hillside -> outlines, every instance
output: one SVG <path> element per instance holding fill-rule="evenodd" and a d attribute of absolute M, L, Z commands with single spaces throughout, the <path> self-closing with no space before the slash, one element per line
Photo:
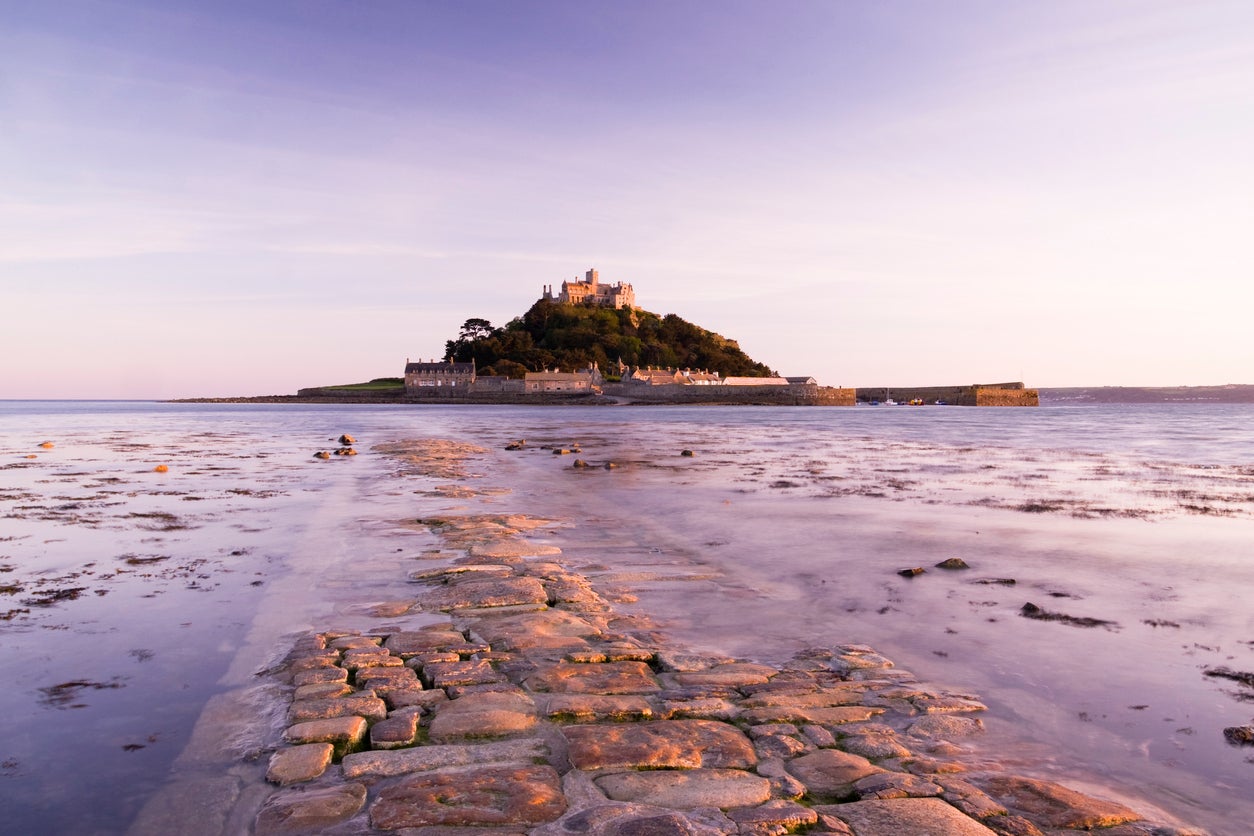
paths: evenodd
<path fill-rule="evenodd" d="M 773 374 L 768 367 L 751 359 L 731 340 L 701 328 L 673 314 L 662 316 L 639 309 L 605 307 L 588 304 L 565 304 L 541 298 L 523 315 L 498 328 L 485 319 L 467 319 L 456 339 L 447 341 L 445 359 L 460 362 L 475 362 L 479 374 L 522 378 L 526 372 L 557 368 L 569 372 L 595 362 L 611 380 L 621 362 L 629 366 L 690 368 L 716 371 L 725 376 L 763 377 Z"/>

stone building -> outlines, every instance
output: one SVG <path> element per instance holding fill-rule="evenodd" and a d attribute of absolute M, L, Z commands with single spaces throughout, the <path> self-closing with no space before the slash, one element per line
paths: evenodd
<path fill-rule="evenodd" d="M 543 299 L 566 304 L 575 304 L 586 302 L 618 309 L 636 307 L 634 292 L 631 284 L 619 282 L 612 285 L 599 283 L 599 272 L 595 269 L 588 269 L 584 280 L 563 281 L 560 292 L 555 296 L 551 285 L 544 285 L 543 290 Z"/>
<path fill-rule="evenodd" d="M 406 394 L 414 394 L 434 388 L 470 391 L 476 379 L 475 363 L 435 362 L 411 362 L 407 360 L 404 377 Z"/>
<path fill-rule="evenodd" d="M 598 367 L 594 364 L 586 368 L 572 373 L 566 373 L 555 371 L 527 372 L 524 381 L 524 391 L 529 394 L 550 392 L 585 393 L 599 392 L 603 383 L 603 379 Z"/>

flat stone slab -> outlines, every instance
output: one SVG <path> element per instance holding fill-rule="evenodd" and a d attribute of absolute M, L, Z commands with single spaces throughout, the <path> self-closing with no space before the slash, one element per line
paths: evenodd
<path fill-rule="evenodd" d="M 279 750 L 271 756 L 266 775 L 267 781 L 285 786 L 290 784 L 312 780 L 322 775 L 332 761 L 334 749 L 330 743 L 319 742 L 293 746 Z"/>
<path fill-rule="evenodd" d="M 416 737 L 419 717 L 419 713 L 396 714 L 376 723 L 370 727 L 370 735 L 371 747 L 375 749 L 394 749 L 412 745 Z"/>
<path fill-rule="evenodd" d="M 548 595 L 540 581 L 531 577 L 508 577 L 464 580 L 431 589 L 420 598 L 426 607 L 446 611 L 458 609 L 477 609 L 507 606 L 547 604 Z"/>
<path fill-rule="evenodd" d="M 272 834 L 313 833 L 348 820 L 363 808 L 367 795 L 366 787 L 359 783 L 348 783 L 331 787 L 278 793 L 269 799 L 256 818 L 254 833 L 258 836 L 268 836 Z"/>
<path fill-rule="evenodd" d="M 451 652 L 465 655 L 487 649 L 486 644 L 470 642 L 459 632 L 450 628 L 437 629 L 412 632 L 401 632 L 390 635 L 383 644 L 392 654 L 405 658 L 417 655 L 438 652 Z"/>
<path fill-rule="evenodd" d="M 626 724 L 579 725 L 564 727 L 562 731 L 569 743 L 569 755 L 572 765 L 582 770 L 616 769 L 677 769 L 718 768 L 746 769 L 754 766 L 757 759 L 751 742 L 738 728 L 725 723 L 706 720 L 671 720 Z"/>
<path fill-rule="evenodd" d="M 561 549 L 556 546 L 545 544 L 536 544 L 518 540 L 503 540 L 497 542 L 473 545 L 468 552 L 472 557 L 485 558 L 498 558 L 540 556 L 552 556 L 561 554 Z"/>
<path fill-rule="evenodd" d="M 864 722 L 875 716 L 884 712 L 884 708 L 859 706 L 815 707 L 814 708 L 775 706 L 750 709 L 742 714 L 743 719 L 751 723 L 766 723 L 781 722 L 801 724 L 832 725 L 842 725 L 847 723 Z"/>
<path fill-rule="evenodd" d="M 307 721 L 354 715 L 371 720 L 385 719 L 387 712 L 386 704 L 374 695 L 355 694 L 337 698 L 313 700 L 305 700 L 293 703 L 288 713 L 288 722 L 293 724 Z"/>
<path fill-rule="evenodd" d="M 456 745 L 430 745 L 398 750 L 360 752 L 346 755 L 341 764 L 343 775 L 349 779 L 368 776 L 388 777 L 452 767 L 476 764 L 524 764 L 548 756 L 548 748 L 544 742 L 534 739 L 517 739 L 478 744 Z"/>
<path fill-rule="evenodd" d="M 429 725 L 429 738 L 436 743 L 475 738 L 499 737 L 530 731 L 537 723 L 535 704 L 530 697 L 518 691 L 470 693 L 440 705 Z"/>
<path fill-rule="evenodd" d="M 453 662 L 433 662 L 423 666 L 423 674 L 432 688 L 444 688 L 452 686 L 476 685 L 503 682 L 504 678 L 486 660 L 476 659 Z"/>
<path fill-rule="evenodd" d="M 579 694 L 557 694 L 550 697 L 547 704 L 546 715 L 549 719 L 561 721 L 586 723 L 598 721 L 626 722 L 646 720 L 653 718 L 653 709 L 649 702 L 641 696 L 629 695 L 608 696 Z"/>
<path fill-rule="evenodd" d="M 981 782 L 986 792 L 1013 812 L 1018 812 L 1040 826 L 1084 830 L 1112 827 L 1119 824 L 1140 820 L 1141 816 L 1123 805 L 1090 797 L 1055 783 L 1014 776 L 997 776 Z"/>
<path fill-rule="evenodd" d="M 379 687 L 422 687 L 417 681 L 417 674 L 411 667 L 368 667 L 358 669 L 355 674 L 355 681 L 358 687 L 364 689 L 373 689 Z"/>
<path fill-rule="evenodd" d="M 561 644 L 562 639 L 570 640 L 573 646 L 586 646 L 586 642 L 578 641 L 601 636 L 603 629 L 588 619 L 566 611 L 554 609 L 547 609 L 542 611 L 507 615 L 503 614 L 481 619 L 473 628 L 474 635 L 490 643 L 494 649 L 508 651 L 529 651 L 535 649 L 546 649 Z"/>
<path fill-rule="evenodd" d="M 543 692 L 612 695 L 650 693 L 660 691 L 661 687 L 648 665 L 643 662 L 624 661 L 595 664 L 559 663 L 528 678 L 526 684 L 531 690 Z"/>
<path fill-rule="evenodd" d="M 771 784 L 766 778 L 736 769 L 692 769 L 688 770 L 654 770 L 616 773 L 595 778 L 596 785 L 613 801 L 644 802 L 657 806 L 679 809 L 690 809 L 700 807 L 714 807 L 725 808 L 751 806 L 763 803 L 770 798 Z"/>
<path fill-rule="evenodd" d="M 780 707 L 799 708 L 818 708 L 840 706 L 855 706 L 860 704 L 869 686 L 862 683 L 842 683 L 837 685 L 801 692 L 759 692 L 745 699 L 743 705 L 747 708 Z"/>
<path fill-rule="evenodd" d="M 338 752 L 342 752 L 356 745 L 364 738 L 367 728 L 367 721 L 359 716 L 353 715 L 298 723 L 288 728 L 283 736 L 291 743 L 299 744 L 323 742 L 332 744 Z"/>
<path fill-rule="evenodd" d="M 570 812 L 557 821 L 529 831 L 532 836 L 633 836 L 728 836 L 727 821 L 709 821 L 714 817 L 707 815 L 698 815 L 698 811 L 684 812 L 643 804 L 610 802 Z"/>
<path fill-rule="evenodd" d="M 840 800 L 855 797 L 854 784 L 862 778 L 885 771 L 863 757 L 833 749 L 821 749 L 812 753 L 798 757 L 786 764 L 787 771 L 806 786 L 808 793 L 814 797 Z"/>
<path fill-rule="evenodd" d="M 737 824 L 741 834 L 776 834 L 791 833 L 799 828 L 817 824 L 818 814 L 813 810 L 795 802 L 776 798 L 757 807 L 734 809 L 728 813 L 729 818 Z"/>
<path fill-rule="evenodd" d="M 858 801 L 846 804 L 821 806 L 814 808 L 817 813 L 832 816 L 850 825 L 857 836 L 936 836 L 941 833 L 947 836 L 995 836 L 995 831 L 970 818 L 938 798 Z"/>
<path fill-rule="evenodd" d="M 777 669 L 768 666 L 746 663 L 727 663 L 704 670 L 691 672 L 678 672 L 673 675 L 676 682 L 683 686 L 712 685 L 724 685 L 734 687 L 763 684 L 778 673 Z"/>
<path fill-rule="evenodd" d="M 513 825 L 538 825 L 555 820 L 566 811 L 566 802 L 558 773 L 551 767 L 544 764 L 512 767 L 493 766 L 451 771 L 440 771 L 411 776 L 381 790 L 378 799 L 370 809 L 371 824 L 381 830 L 438 826 Z"/>

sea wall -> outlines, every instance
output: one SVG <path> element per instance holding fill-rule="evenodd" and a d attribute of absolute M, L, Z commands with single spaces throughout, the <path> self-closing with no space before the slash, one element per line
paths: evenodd
<path fill-rule="evenodd" d="M 965 386 L 895 387 L 861 387 L 857 389 L 857 401 L 865 403 L 875 401 L 884 402 L 890 397 L 901 404 L 914 400 L 922 400 L 926 405 L 941 401 L 947 404 L 967 406 L 1039 406 L 1039 390 L 1026 388 L 1022 381 L 991 384 L 977 384 Z"/>
<path fill-rule="evenodd" d="M 855 406 L 855 390 L 813 385 L 721 386 L 658 385 L 607 384 L 604 388 L 606 395 L 624 398 L 636 403 L 677 404 L 780 405 L 819 406 Z"/>

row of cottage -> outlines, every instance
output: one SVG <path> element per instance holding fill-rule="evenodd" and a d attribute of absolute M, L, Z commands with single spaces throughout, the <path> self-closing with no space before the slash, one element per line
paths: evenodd
<path fill-rule="evenodd" d="M 494 376 L 478 376 L 474 363 L 432 362 L 407 362 L 405 369 L 405 390 L 408 395 L 432 394 L 432 389 L 451 394 L 460 393 L 599 393 L 605 381 L 596 363 L 575 372 L 546 371 L 526 373 L 523 380 Z M 631 368 L 620 364 L 619 375 L 623 384 L 642 386 L 767 386 L 815 385 L 813 377 L 721 377 L 719 373 L 700 370 L 660 368 Z"/>

